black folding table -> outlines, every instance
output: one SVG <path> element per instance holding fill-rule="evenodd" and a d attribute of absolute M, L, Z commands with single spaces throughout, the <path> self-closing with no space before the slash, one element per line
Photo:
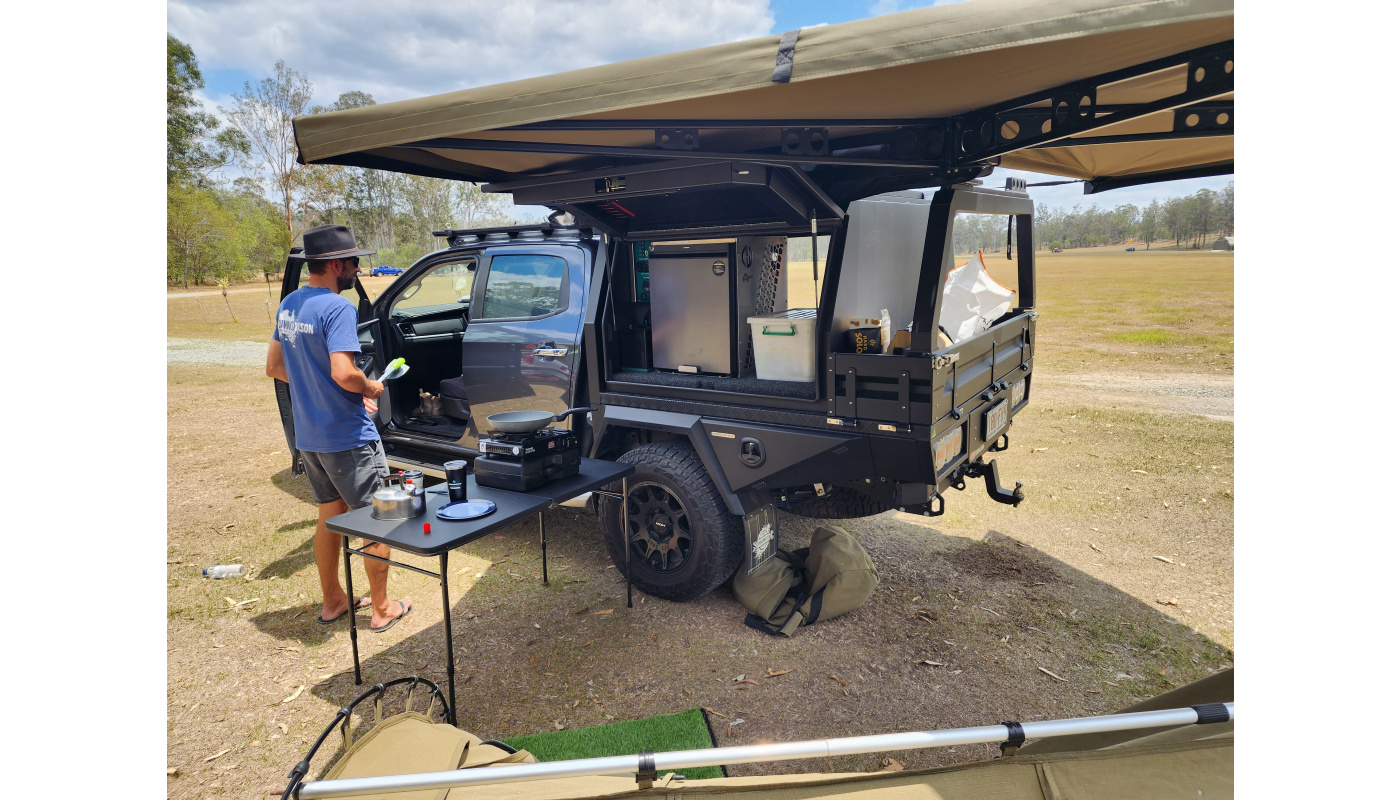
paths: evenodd
<path fill-rule="evenodd" d="M 492 500 L 497 509 L 487 516 L 473 520 L 455 521 L 439 519 L 434 512 L 448 501 L 446 493 L 428 492 L 425 514 L 405 520 L 378 520 L 371 515 L 371 507 L 364 507 L 327 520 L 328 529 L 342 535 L 347 591 L 353 602 L 354 594 L 351 574 L 351 554 L 383 562 L 439 579 L 441 588 L 446 646 L 450 722 L 456 725 L 455 670 L 447 580 L 449 552 L 535 514 L 539 522 L 543 583 L 548 585 L 547 558 L 547 539 L 543 512 L 553 506 L 591 491 L 610 496 L 614 494 L 600 491 L 603 486 L 622 480 L 621 498 L 627 496 L 626 479 L 636 469 L 630 464 L 583 458 L 578 475 L 560 479 L 525 493 L 477 486 L 474 476 L 468 476 L 467 496 L 471 499 Z M 436 556 L 439 560 L 439 573 L 367 553 L 350 545 L 350 537 L 360 537 L 374 543 L 424 556 Z M 350 613 L 355 684 L 362 684 L 359 659 L 355 613 Z M 629 608 L 631 604 L 630 563 L 630 558 L 624 566 Z M 627 536 L 625 504 L 621 504 L 623 538 Z M 428 533 L 423 532 L 425 522 L 431 527 Z M 624 542 L 624 554 L 631 550 Z"/>

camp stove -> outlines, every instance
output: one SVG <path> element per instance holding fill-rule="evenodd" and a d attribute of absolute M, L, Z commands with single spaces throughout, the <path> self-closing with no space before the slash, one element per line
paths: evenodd
<path fill-rule="evenodd" d="M 523 433 L 509 433 L 490 431 L 479 443 L 480 455 L 474 460 L 473 471 L 477 485 L 522 492 L 529 491 L 553 480 L 578 475 L 581 453 L 578 436 L 568 430 L 545 428 L 540 430 Z"/>

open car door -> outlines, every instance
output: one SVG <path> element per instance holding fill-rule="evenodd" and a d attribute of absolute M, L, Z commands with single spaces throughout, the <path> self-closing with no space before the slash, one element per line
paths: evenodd
<path fill-rule="evenodd" d="M 357 277 L 354 288 L 357 298 L 359 343 L 361 348 L 361 354 L 355 358 L 356 365 L 371 377 L 376 377 L 383 370 L 377 353 L 378 327 L 367 293 Z M 295 430 L 289 384 L 279 380 L 273 380 L 279 414 L 292 460 L 291 471 L 293 476 L 303 475 L 305 470 L 296 442 Z M 293 247 L 285 263 L 279 303 L 304 283 L 306 278 L 305 261 L 291 257 L 303 252 L 301 247 Z M 381 412 L 372 416 L 377 427 L 382 429 L 384 424 L 381 420 L 388 419 L 387 409 L 381 408 Z"/>

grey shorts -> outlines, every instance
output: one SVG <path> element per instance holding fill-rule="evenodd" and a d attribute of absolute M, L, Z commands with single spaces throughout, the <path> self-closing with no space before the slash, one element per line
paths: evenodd
<path fill-rule="evenodd" d="M 370 505 L 373 494 L 390 472 L 381 442 L 377 440 L 349 450 L 325 453 L 300 450 L 316 503 L 321 504 L 342 500 L 353 510 Z"/>

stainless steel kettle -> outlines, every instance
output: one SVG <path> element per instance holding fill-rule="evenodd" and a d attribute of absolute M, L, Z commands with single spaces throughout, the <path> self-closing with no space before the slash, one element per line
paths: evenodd
<path fill-rule="evenodd" d="M 385 520 L 404 520 L 426 513 L 426 499 L 424 493 L 405 486 L 400 475 L 391 475 L 384 478 L 384 485 L 375 491 L 372 497 L 372 505 L 371 516 L 376 519 Z"/>

